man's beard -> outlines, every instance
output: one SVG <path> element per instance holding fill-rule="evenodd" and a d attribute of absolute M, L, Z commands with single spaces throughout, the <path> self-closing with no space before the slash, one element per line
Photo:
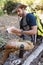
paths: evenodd
<path fill-rule="evenodd" d="M 21 17 L 23 16 L 21 15 L 17 15 Z"/>

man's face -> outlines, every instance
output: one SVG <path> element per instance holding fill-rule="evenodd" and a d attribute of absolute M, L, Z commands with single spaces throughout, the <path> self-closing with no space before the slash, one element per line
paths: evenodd
<path fill-rule="evenodd" d="M 18 16 L 22 17 L 23 13 L 23 10 L 20 8 L 18 8 L 17 11 Z"/>

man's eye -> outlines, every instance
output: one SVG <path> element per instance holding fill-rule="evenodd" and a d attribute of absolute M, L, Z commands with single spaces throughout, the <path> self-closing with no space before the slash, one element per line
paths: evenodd
<path fill-rule="evenodd" d="M 20 12 L 20 10 L 16 11 L 19 12 Z"/>

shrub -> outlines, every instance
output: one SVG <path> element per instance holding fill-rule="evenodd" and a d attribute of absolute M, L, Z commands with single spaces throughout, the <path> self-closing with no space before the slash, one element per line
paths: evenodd
<path fill-rule="evenodd" d="M 0 9 L 0 15 L 1 17 L 4 13 L 2 9 Z"/>
<path fill-rule="evenodd" d="M 4 10 L 6 10 L 8 14 L 11 14 L 13 9 L 16 7 L 17 3 L 15 3 L 11 1 L 7 1 L 7 2 L 4 7 Z"/>

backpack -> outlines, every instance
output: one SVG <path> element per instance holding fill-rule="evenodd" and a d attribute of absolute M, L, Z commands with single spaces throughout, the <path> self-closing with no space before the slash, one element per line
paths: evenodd
<path fill-rule="evenodd" d="M 37 29 L 38 27 L 37 35 L 43 37 L 43 24 L 41 23 L 41 19 L 36 15 L 38 14 L 34 14 L 35 18 L 36 16 L 37 24 Z"/>

